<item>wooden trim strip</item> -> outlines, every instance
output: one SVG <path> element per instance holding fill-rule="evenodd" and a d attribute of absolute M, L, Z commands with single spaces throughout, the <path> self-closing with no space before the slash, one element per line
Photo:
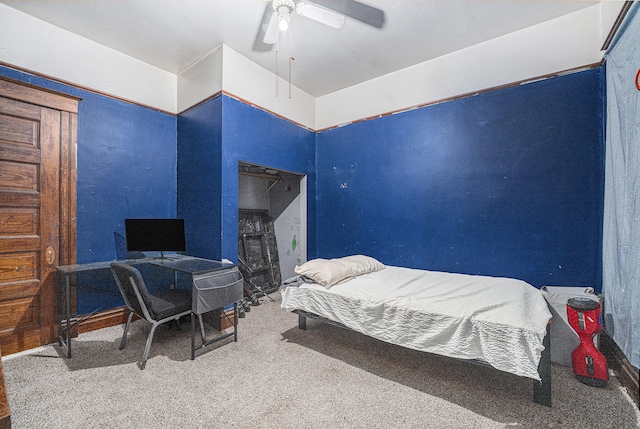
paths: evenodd
<path fill-rule="evenodd" d="M 4 67 L 24 73 L 43 78 L 78 89 L 119 101 L 147 108 L 155 111 L 173 116 L 177 114 L 168 111 L 120 97 L 101 91 L 80 85 L 48 75 L 0 61 L 0 66 Z M 0 79 L 10 80 L 27 86 L 24 82 L 4 77 L 0 77 Z M 30 85 L 36 88 L 54 93 L 56 91 L 49 90 L 34 85 Z M 67 97 L 73 97 L 64 93 L 63 93 L 57 93 Z M 82 98 L 77 98 L 77 100 L 82 100 Z"/>
<path fill-rule="evenodd" d="M 225 311 L 218 309 L 204 315 L 203 314 L 204 319 L 210 322 L 212 327 L 217 330 L 221 331 L 228 328 L 232 328 L 234 321 L 234 312 L 233 308 Z"/>
<path fill-rule="evenodd" d="M 610 45 L 619 29 L 634 1 L 626 1 L 620 11 L 601 49 L 602 50 L 607 50 L 610 46 Z"/>
<path fill-rule="evenodd" d="M 12 69 L 48 79 L 89 92 L 113 99 L 151 109 L 156 111 L 174 116 L 179 116 L 217 97 L 222 94 L 248 105 L 264 111 L 272 115 L 312 132 L 319 133 L 355 123 L 361 122 L 405 112 L 416 109 L 459 99 L 466 98 L 484 93 L 521 85 L 564 75 L 574 73 L 603 66 L 604 61 L 559 72 L 549 74 L 488 88 L 481 90 L 445 98 L 398 109 L 391 111 L 343 123 L 320 129 L 314 129 L 292 120 L 252 102 L 225 90 L 219 91 L 212 95 L 177 114 L 109 94 L 96 90 L 71 83 L 66 81 L 8 64 L 0 61 L 0 65 Z M 0 79 L 12 80 L 1 76 Z"/>
<path fill-rule="evenodd" d="M 432 101 L 379 114 L 324 128 L 316 131 L 318 133 L 339 128 L 348 125 L 406 112 L 417 109 L 446 102 L 462 99 L 486 93 L 508 88 L 522 85 L 574 73 L 591 69 L 601 67 L 604 61 L 581 67 L 531 78 L 480 90 Z"/>
<path fill-rule="evenodd" d="M 6 386 L 5 384 L 2 366 L 2 355 L 0 351 L 0 429 L 11 429 L 11 424 L 10 411 L 8 399 L 6 393 Z"/>
<path fill-rule="evenodd" d="M 77 330 L 78 334 L 113 326 L 121 325 L 126 323 L 130 312 L 126 306 L 123 306 L 95 314 L 91 317 L 81 322 L 77 325 Z M 135 314 L 133 320 L 137 320 L 138 318 Z"/>
<path fill-rule="evenodd" d="M 57 110 L 74 113 L 78 113 L 78 104 L 79 98 L 57 92 L 44 88 L 39 87 L 9 78 L 0 77 L 0 96 L 41 106 Z"/>
<path fill-rule="evenodd" d="M 225 95 L 238 101 L 242 103 L 261 110 L 288 122 L 312 132 L 315 132 L 315 130 L 304 125 L 298 122 L 292 120 L 270 110 L 263 107 L 238 96 L 230 92 L 225 90 L 221 90 L 201 101 L 178 113 L 178 116 L 185 114 L 191 110 L 196 108 L 221 95 Z"/>
<path fill-rule="evenodd" d="M 222 95 L 223 91 L 219 91 L 215 93 L 195 104 L 178 113 L 177 116 L 183 115 L 184 114 L 218 97 Z"/>
<path fill-rule="evenodd" d="M 600 343 L 599 348 L 606 358 L 610 369 L 614 372 L 622 385 L 626 388 L 628 393 L 640 410 L 640 371 L 632 365 L 619 347 L 604 329 L 600 335 Z"/>
<path fill-rule="evenodd" d="M 252 107 L 254 107 L 264 111 L 274 116 L 289 122 L 295 125 L 305 129 L 312 132 L 315 132 L 315 130 L 304 125 L 291 119 L 285 117 L 250 101 L 237 96 L 227 91 L 223 90 L 222 93 L 227 96 L 237 100 Z"/>
<path fill-rule="evenodd" d="M 60 205 L 60 224 L 59 229 L 60 245 L 58 263 L 62 265 L 75 264 L 76 260 L 76 166 L 77 162 L 76 155 L 77 133 L 77 114 L 67 113 L 63 113 L 62 120 L 60 162 L 60 182 L 59 187 L 61 195 L 60 200 L 64 203 Z"/>
<path fill-rule="evenodd" d="M 82 321 L 72 329 L 74 337 L 80 334 L 108 327 L 121 325 L 126 323 L 130 312 L 126 306 L 116 308 L 97 313 L 89 318 Z M 220 310 L 215 310 L 203 316 L 207 319 L 215 329 L 220 331 L 229 328 L 233 327 L 234 313 L 232 308 L 224 312 Z M 132 320 L 134 321 L 140 318 L 135 314 Z"/>

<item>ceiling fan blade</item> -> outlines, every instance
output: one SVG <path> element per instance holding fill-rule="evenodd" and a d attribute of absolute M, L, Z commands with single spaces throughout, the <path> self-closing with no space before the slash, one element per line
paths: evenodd
<path fill-rule="evenodd" d="M 270 2 L 266 6 L 263 15 L 262 19 L 258 27 L 258 31 L 255 38 L 253 46 L 253 51 L 258 52 L 266 52 L 272 50 L 272 44 L 267 44 L 264 40 L 266 36 L 268 26 L 272 19 L 273 13 L 273 8 Z"/>
<path fill-rule="evenodd" d="M 272 13 L 272 14 L 267 27 L 265 33 L 263 40 L 265 44 L 273 45 L 277 42 L 278 34 L 278 26 L 277 13 Z"/>
<path fill-rule="evenodd" d="M 301 2 L 296 4 L 296 12 L 300 15 L 314 20 L 337 29 L 341 28 L 344 23 L 345 17 L 335 12 L 309 3 Z"/>
<path fill-rule="evenodd" d="M 374 27 L 377 28 L 382 28 L 385 21 L 385 16 L 384 11 L 355 0 L 314 0 L 314 2 L 322 6 Z"/>

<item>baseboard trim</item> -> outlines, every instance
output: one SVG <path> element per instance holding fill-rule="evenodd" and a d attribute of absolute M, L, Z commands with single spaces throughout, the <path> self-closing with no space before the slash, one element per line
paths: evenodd
<path fill-rule="evenodd" d="M 626 388 L 628 393 L 640 410 L 640 371 L 633 366 L 619 347 L 615 342 L 604 329 L 600 336 L 600 350 L 606 357 L 609 367 L 615 374 L 622 385 Z"/>
<path fill-rule="evenodd" d="M 71 330 L 74 337 L 81 333 L 89 332 L 95 330 L 118 325 L 125 324 L 130 313 L 126 306 L 117 308 L 98 313 L 85 320 L 82 321 Z M 224 312 L 220 310 L 215 310 L 203 315 L 208 323 L 218 331 L 233 327 L 234 313 L 233 309 L 229 309 Z M 134 321 L 140 318 L 134 315 Z"/>
<path fill-rule="evenodd" d="M 88 332 L 108 327 L 120 325 L 126 323 L 130 312 L 127 307 L 123 306 L 95 314 L 89 318 L 82 321 L 77 325 L 77 333 L 83 333 Z M 133 320 L 137 320 L 138 318 L 135 314 Z"/>
<path fill-rule="evenodd" d="M 228 328 L 232 328 L 234 319 L 234 312 L 232 308 L 223 312 L 222 310 L 214 310 L 209 313 L 205 313 L 203 316 L 204 320 L 209 324 L 216 330 L 221 331 Z"/>

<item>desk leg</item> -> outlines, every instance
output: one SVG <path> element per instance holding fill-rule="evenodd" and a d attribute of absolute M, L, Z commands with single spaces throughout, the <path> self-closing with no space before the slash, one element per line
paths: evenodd
<path fill-rule="evenodd" d="M 58 345 L 62 347 L 62 336 L 61 338 L 62 332 L 62 292 L 63 288 L 61 283 L 59 277 L 57 279 L 57 307 L 58 329 Z M 58 272 L 58 276 L 61 275 Z"/>
<path fill-rule="evenodd" d="M 234 342 L 237 342 L 237 334 L 238 316 L 238 302 L 234 303 L 234 319 L 233 323 L 234 327 Z"/>
<path fill-rule="evenodd" d="M 195 317 L 193 311 L 191 314 L 191 360 L 195 360 Z"/>
<path fill-rule="evenodd" d="M 198 315 L 198 319 L 200 326 L 202 342 L 203 344 L 207 342 L 206 337 L 203 320 L 202 314 L 200 314 Z"/>
<path fill-rule="evenodd" d="M 71 349 L 71 314 L 70 289 L 70 285 L 69 274 L 67 274 L 66 277 L 65 287 L 66 291 L 65 301 L 66 305 L 66 334 L 67 358 L 71 358 L 72 354 Z"/>

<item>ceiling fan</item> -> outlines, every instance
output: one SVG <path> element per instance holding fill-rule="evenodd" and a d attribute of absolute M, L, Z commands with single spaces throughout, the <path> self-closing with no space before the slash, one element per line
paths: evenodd
<path fill-rule="evenodd" d="M 300 0 L 269 0 L 264 13 L 254 45 L 254 51 L 269 51 L 277 41 L 279 32 L 287 31 L 291 22 L 292 17 L 299 15 L 337 29 L 341 28 L 344 23 L 346 16 L 377 28 L 382 28 L 385 20 L 383 11 L 355 0 L 315 0 L 311 2 Z"/>

